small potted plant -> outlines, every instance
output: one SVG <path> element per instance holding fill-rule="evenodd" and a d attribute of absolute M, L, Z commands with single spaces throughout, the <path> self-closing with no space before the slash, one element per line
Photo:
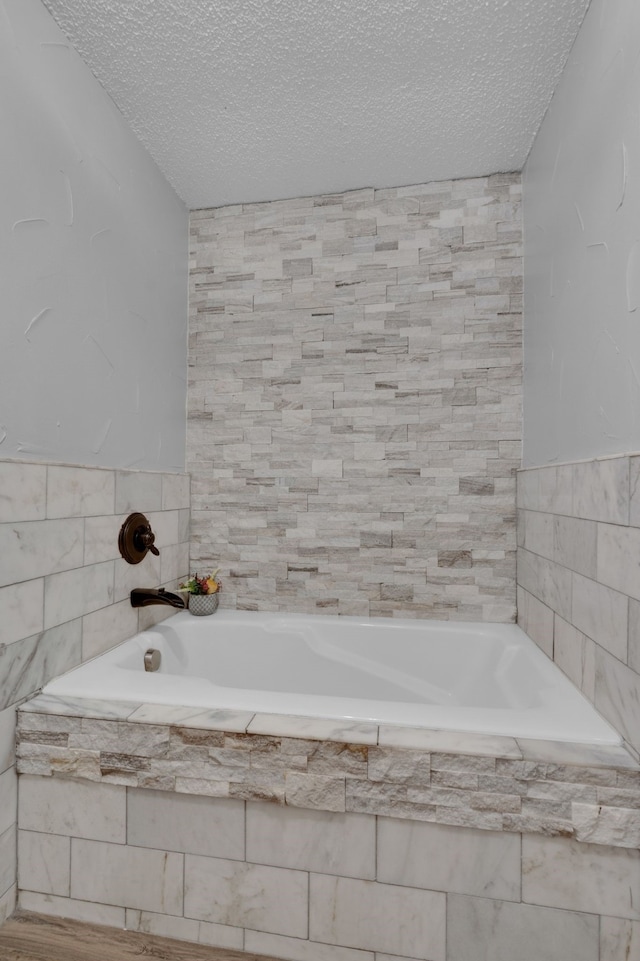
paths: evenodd
<path fill-rule="evenodd" d="M 190 576 L 188 580 L 180 585 L 180 590 L 187 594 L 188 608 L 193 615 L 205 615 L 212 614 L 217 610 L 219 602 L 219 592 L 221 588 L 221 583 L 217 576 L 219 568 L 208 575 L 201 576 L 196 573 Z"/>

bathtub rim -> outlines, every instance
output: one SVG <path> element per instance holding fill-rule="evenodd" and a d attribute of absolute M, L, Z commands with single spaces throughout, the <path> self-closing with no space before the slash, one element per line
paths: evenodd
<path fill-rule="evenodd" d="M 356 733 L 356 727 L 364 725 L 368 731 L 374 726 L 414 730 L 451 732 L 453 736 L 478 735 L 490 738 L 524 739 L 555 743 L 592 744 L 599 747 L 621 745 L 624 738 L 562 671 L 516 623 L 442 621 L 434 619 L 370 618 L 362 616 L 324 615 L 320 616 L 301 613 L 248 611 L 224 608 L 210 618 L 195 618 L 186 611 L 179 612 L 117 644 L 48 682 L 42 690 L 45 695 L 97 700 L 102 700 L 99 694 L 100 686 L 94 677 L 94 688 L 88 698 L 64 682 L 103 659 L 107 664 L 116 660 L 120 650 L 128 644 L 142 649 L 152 641 L 154 632 L 161 632 L 164 627 L 186 625 L 187 631 L 196 635 L 221 624 L 255 620 L 268 625 L 304 623 L 378 629 L 392 628 L 411 631 L 422 630 L 452 634 L 461 631 L 509 640 L 514 637 L 524 647 L 534 664 L 539 664 L 543 675 L 548 675 L 554 685 L 569 691 L 579 712 L 588 712 L 585 721 L 591 720 L 603 730 L 600 736 L 565 736 L 566 731 L 555 736 L 549 733 L 528 733 L 522 716 L 527 710 L 514 712 L 511 720 L 520 721 L 520 730 L 508 731 L 508 724 L 499 724 L 505 718 L 496 717 L 493 731 L 489 725 L 447 723 L 414 723 L 410 720 L 354 717 L 354 712 L 349 713 L 299 709 L 293 709 L 287 713 L 268 706 L 258 706 L 256 699 L 244 698 L 250 703 L 228 703 L 235 698 L 226 696 L 229 690 L 241 694 L 265 694 L 247 688 L 237 689 L 221 688 L 220 703 L 201 706 L 170 694 L 157 698 L 141 696 L 137 690 L 119 700 L 137 704 L 162 704 L 199 713 L 210 711 L 256 716 L 317 720 L 323 728 L 322 722 L 332 722 L 331 726 Z M 500 710 L 480 708 L 478 714 L 484 712 L 490 722 L 492 715 L 500 715 Z M 152 684 L 169 677 L 145 675 Z M 475 708 L 461 707 L 462 712 L 472 716 Z M 134 671 L 136 681 L 145 678 L 143 672 Z M 103 700 L 113 703 L 118 696 L 108 696 Z M 310 696 L 311 705 L 319 703 L 320 699 Z M 580 726 L 572 722 L 573 734 Z M 291 694 L 293 701 L 305 699 Z M 265 721 L 262 725 L 266 731 L 269 723 Z M 552 706 L 557 711 L 559 707 L 556 701 Z M 458 709 L 446 708 L 455 714 Z M 188 635 L 181 643 L 188 643 Z M 183 675 L 187 683 L 190 675 Z"/>

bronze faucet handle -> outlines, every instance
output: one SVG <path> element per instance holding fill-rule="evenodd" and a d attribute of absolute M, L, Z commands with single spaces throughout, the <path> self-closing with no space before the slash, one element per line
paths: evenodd
<path fill-rule="evenodd" d="M 137 541 L 141 544 L 143 548 L 148 550 L 155 555 L 159 555 L 159 550 L 154 544 L 155 536 L 149 523 L 146 527 L 142 526 L 137 529 L 134 535 Z"/>

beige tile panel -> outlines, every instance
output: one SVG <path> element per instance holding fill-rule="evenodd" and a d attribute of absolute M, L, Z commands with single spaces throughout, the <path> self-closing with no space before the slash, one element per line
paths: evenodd
<path fill-rule="evenodd" d="M 187 855 L 185 859 L 185 895 L 184 916 L 200 920 L 300 938 L 308 937 L 308 873 L 226 860 Z"/>
<path fill-rule="evenodd" d="M 439 893 L 392 885 L 312 874 L 310 880 L 310 912 L 309 927 L 311 940 L 354 948 L 386 952 L 410 958 L 421 957 L 436 961 L 445 961 L 446 895 Z"/>
<path fill-rule="evenodd" d="M 151 790 L 128 791 L 127 800 L 127 843 L 131 845 L 238 860 L 243 860 L 245 851 L 245 816 L 243 801 L 219 799 L 214 806 L 205 798 Z"/>
<path fill-rule="evenodd" d="M 378 818 L 378 880 L 393 884 L 517 901 L 520 900 L 520 836 L 500 832 L 480 831 L 437 824 L 422 823 L 386 818 Z"/>
<path fill-rule="evenodd" d="M 562 839 L 529 836 L 523 838 L 522 861 L 523 882 L 522 897 L 525 902 L 570 910 L 598 913 L 640 921 L 640 851 L 609 847 Z"/>
<path fill-rule="evenodd" d="M 48 466 L 47 490 L 47 518 L 67 518 L 83 516 L 106 515 L 113 513 L 115 501 L 115 475 L 113 471 L 80 467 L 52 466 Z"/>
<path fill-rule="evenodd" d="M 5 461 L 0 463 L 0 523 L 39 520 L 43 520 L 46 515 L 46 495 L 47 467 L 42 464 L 36 464 Z"/>
<path fill-rule="evenodd" d="M 126 794 L 124 788 L 111 785 L 101 785 L 78 781 L 59 779 L 51 779 L 45 796 L 39 778 L 24 776 L 20 780 L 20 826 L 22 830 L 46 832 L 51 834 L 77 837 L 119 843 L 124 843 L 126 839 Z"/>
<path fill-rule="evenodd" d="M 176 915 L 182 915 L 183 899 L 183 855 L 179 854 L 73 838 L 72 843 L 71 866 L 71 895 L 73 899 Z"/>
<path fill-rule="evenodd" d="M 43 576 L 82 567 L 84 544 L 84 521 L 79 518 L 58 520 L 47 520 L 0 524 L 0 586 L 19 583 Z"/>
<path fill-rule="evenodd" d="M 480 898 L 451 895 L 448 899 L 447 942 L 447 961 L 511 961 L 515 958 L 521 961 L 599 961 L 599 921 L 596 915 Z"/>
<path fill-rule="evenodd" d="M 247 860 L 257 863 L 364 879 L 376 879 L 376 832 L 375 817 L 289 808 L 257 803 L 247 803 Z"/>
<path fill-rule="evenodd" d="M 18 883 L 20 889 L 68 898 L 70 890 L 70 838 L 53 834 L 20 830 L 18 837 Z"/>

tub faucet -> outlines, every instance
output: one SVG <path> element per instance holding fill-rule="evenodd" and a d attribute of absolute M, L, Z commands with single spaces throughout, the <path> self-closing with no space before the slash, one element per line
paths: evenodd
<path fill-rule="evenodd" d="M 186 605 L 183 597 L 165 590 L 164 588 L 135 588 L 130 593 L 130 600 L 133 608 L 158 604 L 162 604 L 171 606 L 175 608 L 184 609 Z"/>

